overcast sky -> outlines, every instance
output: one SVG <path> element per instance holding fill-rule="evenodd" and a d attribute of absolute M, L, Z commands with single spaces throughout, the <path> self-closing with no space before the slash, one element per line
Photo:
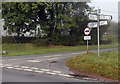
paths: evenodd
<path fill-rule="evenodd" d="M 114 16 L 113 17 L 112 21 L 118 22 L 118 3 L 120 0 L 92 0 L 91 4 L 90 2 L 89 5 L 90 6 L 95 7 L 97 10 L 98 6 L 101 10 L 101 14 L 110 15 Z"/>

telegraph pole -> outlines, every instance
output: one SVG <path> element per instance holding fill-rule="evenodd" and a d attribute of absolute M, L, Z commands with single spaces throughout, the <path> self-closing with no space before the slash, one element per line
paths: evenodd
<path fill-rule="evenodd" d="M 100 14 L 100 9 L 98 7 L 97 16 L 97 28 L 98 40 L 98 59 L 100 56 L 100 37 L 99 39 L 100 35 L 99 29 L 100 23 L 100 16 L 99 12 Z"/>

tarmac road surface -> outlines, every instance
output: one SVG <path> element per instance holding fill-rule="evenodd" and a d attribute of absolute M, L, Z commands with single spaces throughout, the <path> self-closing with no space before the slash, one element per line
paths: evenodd
<path fill-rule="evenodd" d="M 51 54 L 35 55 L 19 56 L 3 57 L 2 58 L 2 63 L 1 61 L 0 65 L 2 68 L 2 82 L 100 82 L 103 80 L 98 80 L 94 78 L 86 77 L 81 77 L 77 78 L 73 75 L 75 74 L 69 70 L 70 69 L 66 67 L 64 63 L 65 63 L 65 61 L 74 56 L 79 55 L 87 52 L 85 51 L 78 51 L 76 52 L 71 52 L 57 53 Z M 99 51 L 105 51 L 117 49 L 119 48 L 110 48 L 108 49 L 102 49 Z M 97 50 L 90 50 L 90 52 L 97 52 Z"/>

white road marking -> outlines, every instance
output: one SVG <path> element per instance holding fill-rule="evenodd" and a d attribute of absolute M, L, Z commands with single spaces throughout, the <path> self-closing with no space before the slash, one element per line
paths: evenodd
<path fill-rule="evenodd" d="M 11 69 L 15 67 L 5 67 Z"/>
<path fill-rule="evenodd" d="M 28 69 L 30 67 L 25 66 L 21 66 L 23 68 L 17 68 L 20 66 L 15 65 L 12 67 L 12 65 L 6 64 L 4 64 L 8 66 L 6 68 L 10 69 L 14 69 L 19 70 L 32 72 L 31 71 L 38 73 L 43 73 L 51 75 L 56 75 L 70 78 L 75 77 L 67 74 L 62 74 L 61 71 L 54 71 L 46 69 L 42 69 L 40 70 L 42 71 L 36 70 L 40 68 L 31 67 L 32 68 Z M 92 78 L 87 78 L 85 77 L 81 79 L 87 80 L 89 80 Z M 98 79 L 91 79 L 93 80 L 97 80 Z M 1 67 L 6 67 L 2 65 Z M 35 70 L 30 70 L 33 69 Z"/>
<path fill-rule="evenodd" d="M 32 67 L 29 69 L 33 69 L 38 70 L 39 68 Z"/>
<path fill-rule="evenodd" d="M 28 69 L 30 67 L 25 66 L 21 66 L 21 68 Z"/>
<path fill-rule="evenodd" d="M 46 73 L 51 75 L 55 75 L 57 73 L 47 72 Z"/>
<path fill-rule="evenodd" d="M 13 65 L 13 66 L 8 64 L 4 64 L 8 66 L 6 68 L 19 70 L 26 71 L 39 73 L 43 73 L 51 75 L 56 75 L 66 77 L 70 77 L 68 78 L 72 77 L 74 77 L 67 74 L 62 74 L 61 71 L 54 71 L 46 69 L 42 69 L 38 70 L 40 68 L 32 67 L 23 66 Z M 4 66 L 2 65 L 2 67 L 6 67 Z M 29 68 L 31 69 L 28 69 Z"/>
<path fill-rule="evenodd" d="M 51 72 L 57 73 L 61 73 L 61 71 L 53 71 Z"/>
<path fill-rule="evenodd" d="M 44 71 L 48 71 L 47 72 L 51 70 L 45 69 L 40 69 L 40 70 Z"/>
<path fill-rule="evenodd" d="M 69 74 L 58 74 L 59 76 L 70 77 L 74 77 L 69 75 L 67 75 Z"/>
<path fill-rule="evenodd" d="M 27 60 L 30 62 L 39 62 L 41 61 L 35 60 Z"/>

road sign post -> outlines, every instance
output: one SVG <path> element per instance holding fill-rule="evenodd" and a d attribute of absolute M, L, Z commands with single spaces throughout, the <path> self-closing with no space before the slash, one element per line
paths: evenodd
<path fill-rule="evenodd" d="M 88 48 L 88 39 L 87 41 L 87 55 L 89 51 Z"/>
<path fill-rule="evenodd" d="M 87 54 L 89 51 L 88 47 L 89 43 L 88 45 L 88 40 L 91 40 L 91 36 L 84 36 L 84 40 L 87 40 Z M 84 34 L 87 35 L 89 35 L 91 31 L 90 28 L 85 28 L 84 30 Z"/>
<path fill-rule="evenodd" d="M 91 28 L 97 28 L 97 32 L 98 44 L 98 57 L 100 57 L 100 41 L 99 34 L 100 36 L 99 32 L 100 30 L 99 29 L 100 25 L 106 25 L 107 23 L 106 19 L 107 20 L 112 20 L 112 16 L 110 15 L 104 15 L 102 14 L 101 16 L 100 11 L 100 9 L 98 7 L 97 13 L 92 13 L 92 15 L 90 11 L 88 18 L 89 17 L 90 20 L 96 21 L 98 22 L 92 22 L 88 23 L 88 27 Z"/>
<path fill-rule="evenodd" d="M 99 17 L 100 9 L 98 9 L 97 18 L 97 28 L 98 40 L 98 59 L 100 55 L 100 45 L 99 32 L 99 28 L 100 22 L 99 24 L 100 20 Z"/>
<path fill-rule="evenodd" d="M 91 40 L 91 36 L 84 36 L 84 40 L 87 40 L 87 54 L 89 51 L 88 47 L 89 43 L 88 41 Z"/>

